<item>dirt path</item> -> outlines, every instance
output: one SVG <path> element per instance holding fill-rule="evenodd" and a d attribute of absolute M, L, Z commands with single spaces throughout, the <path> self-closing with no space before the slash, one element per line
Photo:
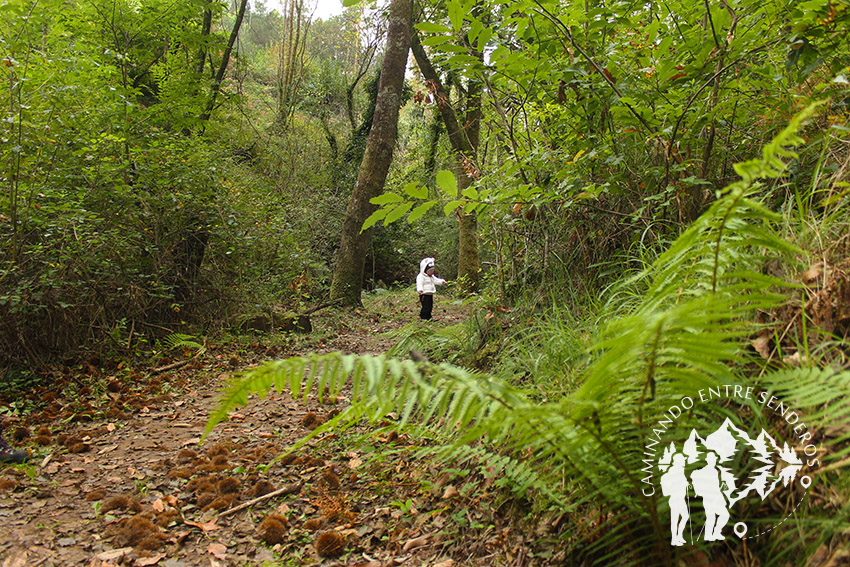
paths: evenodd
<path fill-rule="evenodd" d="M 38 393 L 43 411 L 13 425 L 26 427 L 30 436 L 15 443 L 34 452 L 30 464 L 0 469 L 0 559 L 1 567 L 87 565 L 95 566 L 126 565 L 171 567 L 241 565 L 304 565 L 321 563 L 347 565 L 452 565 L 440 528 L 445 525 L 452 494 L 439 472 L 404 462 L 404 438 L 373 437 L 376 443 L 398 445 L 400 457 L 374 459 L 368 447 L 347 446 L 348 439 L 334 434 L 265 469 L 282 449 L 307 434 L 311 421 L 324 418 L 336 408 L 310 399 L 305 403 L 280 394 L 254 400 L 217 427 L 202 447 L 197 445 L 220 389 L 235 371 L 256 364 L 282 348 L 278 356 L 330 350 L 363 353 L 381 353 L 394 342 L 384 334 L 412 321 L 415 302 L 387 295 L 344 317 L 332 311 L 314 316 L 314 335 L 281 347 L 268 340 L 211 347 L 202 359 L 173 372 L 152 377 L 145 372 L 124 368 L 104 374 L 89 361 L 85 377 L 71 371 L 56 381 L 66 389 L 83 386 L 74 396 L 53 398 L 56 390 L 46 389 Z M 423 475 L 436 477 L 430 498 L 446 509 L 439 513 L 424 512 L 413 490 Z M 438 303 L 438 326 L 457 323 L 465 316 L 463 307 L 447 300 Z M 227 510 L 285 486 L 291 491 L 222 517 Z M 94 421 L 81 422 L 88 414 L 96 414 Z"/>

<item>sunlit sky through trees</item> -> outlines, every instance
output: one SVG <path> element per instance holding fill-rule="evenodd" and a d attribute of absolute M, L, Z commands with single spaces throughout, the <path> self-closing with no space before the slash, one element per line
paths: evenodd
<path fill-rule="evenodd" d="M 307 0 L 308 10 L 313 11 L 313 19 L 321 19 L 326 20 L 331 17 L 342 13 L 343 7 L 341 0 Z M 282 4 L 282 0 L 265 0 L 266 9 L 280 11 Z M 256 0 L 251 0 L 252 4 L 263 3 Z"/>

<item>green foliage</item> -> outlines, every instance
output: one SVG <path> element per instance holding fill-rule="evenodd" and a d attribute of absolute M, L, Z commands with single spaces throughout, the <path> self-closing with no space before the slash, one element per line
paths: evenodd
<path fill-rule="evenodd" d="M 777 217 L 752 198 L 757 180 L 779 174 L 801 140 L 795 132 L 816 109 L 810 106 L 767 146 L 762 158 L 740 165 L 745 179 L 728 187 L 713 205 L 653 263 L 626 285 L 642 290 L 632 302 L 620 308 L 625 314 L 609 321 L 593 341 L 590 362 L 576 378 L 576 386 L 557 399 L 539 403 L 524 392 L 489 376 L 446 364 L 430 365 L 380 356 L 358 356 L 335 353 L 292 358 L 263 365 L 233 383 L 210 418 L 207 433 L 253 393 L 264 395 L 272 388 L 305 397 L 315 391 L 320 399 L 350 386 L 351 406 L 312 434 L 364 419 L 374 423 L 394 412 L 397 428 L 415 424 L 435 440 L 436 448 L 427 451 L 447 460 L 484 458 L 505 473 L 518 493 L 535 495 L 574 513 L 611 518 L 589 537 L 579 522 L 569 552 L 576 561 L 609 565 L 613 548 L 620 564 L 641 565 L 650 552 L 657 564 L 677 564 L 670 549 L 668 526 L 657 495 L 644 494 L 640 478 L 644 448 L 655 421 L 684 396 L 724 384 L 755 385 L 744 370 L 749 360 L 741 344 L 757 327 L 752 317 L 754 310 L 777 305 L 784 297 L 775 291 L 785 283 L 763 275 L 757 269 L 770 257 L 785 259 L 797 250 L 774 233 Z M 814 427 L 848 411 L 845 394 L 850 383 L 850 372 L 800 369 L 771 372 L 761 378 L 762 384 L 775 387 L 800 409 L 813 408 L 806 421 Z M 705 403 L 697 407 L 675 427 L 707 426 L 725 413 L 724 408 Z M 801 554 L 813 536 L 805 536 L 796 544 Z M 408 333 L 405 348 L 414 344 L 416 333 Z"/>
<path fill-rule="evenodd" d="M 198 355 L 202 354 L 206 350 L 204 346 L 196 341 L 194 336 L 180 333 L 174 333 L 168 335 L 157 341 L 157 350 L 169 351 L 180 348 L 187 349 L 192 349 L 196 350 Z"/>

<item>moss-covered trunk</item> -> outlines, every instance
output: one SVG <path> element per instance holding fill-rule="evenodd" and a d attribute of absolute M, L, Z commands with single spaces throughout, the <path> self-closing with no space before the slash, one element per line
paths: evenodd
<path fill-rule="evenodd" d="M 343 304 L 351 305 L 360 303 L 364 264 L 371 231 L 360 232 L 363 222 L 378 207 L 370 203 L 371 199 L 381 194 L 392 159 L 397 133 L 398 114 L 402 98 L 402 90 L 410 42 L 411 17 L 412 9 L 410 0 L 393 0 L 391 4 L 386 48 L 378 90 L 378 96 L 372 125 L 356 183 L 347 207 L 330 293 L 332 300 L 341 299 Z"/>

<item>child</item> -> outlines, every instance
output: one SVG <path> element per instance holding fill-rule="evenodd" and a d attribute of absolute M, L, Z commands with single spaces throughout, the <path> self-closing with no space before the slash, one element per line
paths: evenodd
<path fill-rule="evenodd" d="M 448 282 L 434 275 L 434 258 L 428 257 L 421 260 L 420 265 L 420 271 L 416 279 L 416 285 L 421 305 L 420 316 L 420 320 L 424 321 L 431 320 L 432 316 L 433 302 L 433 296 L 436 291 L 436 286 L 444 284 Z"/>

